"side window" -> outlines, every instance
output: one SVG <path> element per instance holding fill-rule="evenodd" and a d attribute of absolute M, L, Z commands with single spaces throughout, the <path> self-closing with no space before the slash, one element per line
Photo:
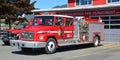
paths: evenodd
<path fill-rule="evenodd" d="M 57 17 L 56 21 L 56 25 L 59 26 L 63 26 L 64 24 L 64 19 L 61 17 Z"/>
<path fill-rule="evenodd" d="M 66 26 L 72 26 L 72 19 L 71 18 L 67 18 L 66 21 Z"/>
<path fill-rule="evenodd" d="M 46 19 L 45 21 L 45 25 L 52 26 L 53 24 L 53 20 L 51 19 Z"/>
<path fill-rule="evenodd" d="M 35 22 L 36 27 L 38 25 L 42 25 L 43 20 L 41 19 L 43 18 L 37 18 L 36 17 Z"/>

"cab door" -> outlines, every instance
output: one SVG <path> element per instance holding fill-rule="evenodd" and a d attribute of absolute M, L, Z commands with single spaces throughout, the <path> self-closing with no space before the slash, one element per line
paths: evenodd
<path fill-rule="evenodd" d="M 57 32 L 57 34 L 56 35 L 58 39 L 62 39 L 63 41 L 64 37 L 64 32 L 65 26 L 63 25 L 65 25 L 64 21 L 65 21 L 63 17 L 56 17 L 55 20 L 56 18 L 55 25 L 55 29 Z"/>
<path fill-rule="evenodd" d="M 73 20 L 75 19 L 72 18 L 65 18 L 65 25 L 63 31 L 64 29 L 64 39 L 72 39 L 74 34 L 74 23 L 73 25 L 74 21 Z"/>

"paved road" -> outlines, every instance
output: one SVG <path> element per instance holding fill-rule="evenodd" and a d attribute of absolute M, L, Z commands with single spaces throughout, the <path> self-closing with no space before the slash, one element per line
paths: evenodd
<path fill-rule="evenodd" d="M 92 46 L 88 44 L 84 45 L 71 46 L 61 47 L 58 49 L 57 48 L 57 52 L 54 54 L 44 54 L 46 53 L 42 50 L 41 50 L 37 51 L 39 50 L 27 52 L 22 52 L 15 47 L 12 47 L 4 45 L 0 40 L 0 60 L 120 60 L 120 44 L 107 43 L 103 43 L 101 46 L 95 47 L 90 47 Z"/>

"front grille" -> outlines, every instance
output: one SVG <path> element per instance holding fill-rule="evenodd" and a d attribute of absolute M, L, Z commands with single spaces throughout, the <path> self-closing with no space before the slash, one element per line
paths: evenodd
<path fill-rule="evenodd" d="M 21 36 L 22 34 L 21 38 L 22 37 L 23 40 L 33 40 L 34 38 L 34 33 L 32 32 L 22 32 Z"/>
<path fill-rule="evenodd" d="M 0 37 L 7 36 L 7 32 L 0 32 Z"/>

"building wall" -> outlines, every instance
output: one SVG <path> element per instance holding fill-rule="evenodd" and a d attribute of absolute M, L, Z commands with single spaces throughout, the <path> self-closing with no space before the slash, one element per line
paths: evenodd
<path fill-rule="evenodd" d="M 93 6 L 100 5 L 105 5 L 107 0 L 93 0 L 92 3 Z M 68 0 L 68 8 L 75 7 L 76 6 L 75 3 L 76 5 L 76 0 Z"/>
<path fill-rule="evenodd" d="M 68 0 L 68 8 L 75 7 L 75 0 Z"/>
<path fill-rule="evenodd" d="M 92 9 L 94 10 L 86 10 L 85 12 L 81 12 L 77 10 L 76 10 L 73 12 L 64 12 L 60 14 L 64 14 L 72 16 L 76 16 L 78 17 L 81 16 L 79 17 L 83 16 L 87 16 L 94 19 L 101 19 L 102 21 L 103 23 L 104 21 L 105 27 L 105 31 L 104 29 L 105 37 L 105 41 L 112 42 L 120 42 L 120 7 L 115 7 L 111 8 L 105 7 L 107 8 L 100 8 L 100 10 L 98 9 L 99 10 Z M 91 6 L 105 5 L 109 4 L 107 5 L 111 4 L 111 6 L 116 4 L 120 4 L 120 1 L 120 0 L 119 1 L 119 2 L 114 2 L 119 0 L 113 0 L 115 1 L 110 0 L 112 2 L 107 2 L 108 0 L 92 0 L 92 4 L 90 5 L 86 5 L 85 7 L 93 5 Z M 68 8 L 71 7 L 69 8 L 73 7 L 76 7 L 76 0 L 73 1 L 69 0 L 68 1 Z M 80 6 L 78 4 L 77 7 L 79 6 L 80 7 L 82 6 L 83 7 L 85 6 L 83 5 L 84 6 L 80 5 Z M 71 5 L 72 2 L 73 5 Z"/>
<path fill-rule="evenodd" d="M 106 0 L 93 0 L 93 6 L 98 5 L 105 5 L 106 4 Z"/>

